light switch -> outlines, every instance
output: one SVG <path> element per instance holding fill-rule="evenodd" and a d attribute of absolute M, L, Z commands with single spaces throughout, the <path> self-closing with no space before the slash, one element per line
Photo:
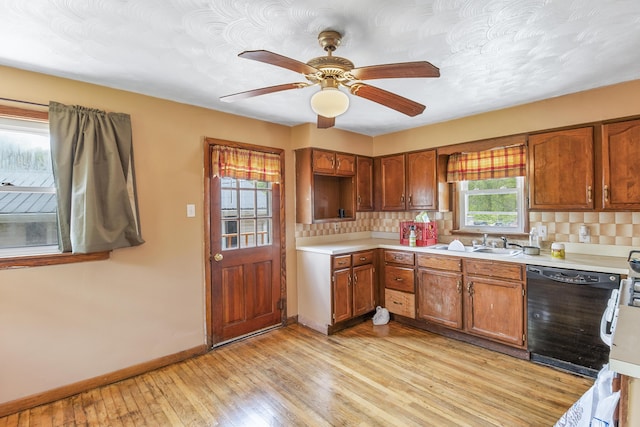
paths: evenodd
<path fill-rule="evenodd" d="M 193 204 L 187 204 L 186 207 L 187 213 L 187 217 L 195 217 L 195 205 Z"/>

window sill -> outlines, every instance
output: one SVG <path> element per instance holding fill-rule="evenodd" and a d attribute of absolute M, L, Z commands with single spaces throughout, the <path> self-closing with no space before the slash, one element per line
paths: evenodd
<path fill-rule="evenodd" d="M 5 269 L 31 267 L 55 265 L 92 261 L 105 260 L 110 258 L 110 251 L 105 251 L 103 252 L 99 252 L 86 254 L 59 253 L 35 255 L 0 258 L 0 270 Z"/>

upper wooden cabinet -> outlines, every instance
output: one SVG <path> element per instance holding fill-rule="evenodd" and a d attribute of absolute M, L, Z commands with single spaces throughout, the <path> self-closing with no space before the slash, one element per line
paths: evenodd
<path fill-rule="evenodd" d="M 306 224 L 334 221 L 351 221 L 355 219 L 355 155 L 327 151 L 310 148 L 295 150 L 296 158 L 296 222 Z M 344 212 L 342 218 L 338 212 Z"/>
<path fill-rule="evenodd" d="M 640 175 L 635 165 L 640 156 L 640 119 L 602 125 L 602 205 L 604 209 L 621 210 L 640 210 Z"/>
<path fill-rule="evenodd" d="M 354 176 L 356 172 L 356 156 L 352 154 L 334 152 L 325 150 L 313 149 L 312 151 L 313 165 L 313 173 L 320 174 Z"/>
<path fill-rule="evenodd" d="M 426 210 L 433 210 L 437 209 L 437 195 L 436 164 L 436 150 L 427 150 L 425 151 L 414 152 L 406 154 L 406 175 L 407 197 L 407 209 Z"/>
<path fill-rule="evenodd" d="M 356 156 L 356 211 L 374 211 L 373 179 L 373 157 Z"/>
<path fill-rule="evenodd" d="M 435 150 L 425 150 L 416 152 L 381 157 L 377 159 L 375 164 L 376 194 L 376 206 L 383 211 L 422 210 L 437 210 L 437 202 L 438 186 L 436 175 L 437 156 Z"/>
<path fill-rule="evenodd" d="M 530 135 L 528 152 L 529 168 L 529 208 L 543 210 L 592 210 L 594 206 L 594 153 L 593 130 L 592 126 L 576 129 L 564 130 Z"/>

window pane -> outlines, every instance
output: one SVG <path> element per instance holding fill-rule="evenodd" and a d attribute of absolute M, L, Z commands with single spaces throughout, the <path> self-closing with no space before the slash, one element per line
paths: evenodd
<path fill-rule="evenodd" d="M 256 192 L 257 206 L 257 216 L 260 217 L 271 216 L 271 209 L 272 191 L 267 191 L 259 190 Z"/>
<path fill-rule="evenodd" d="M 254 247 L 256 246 L 256 221 L 253 219 L 249 220 L 241 220 L 240 225 L 241 232 L 240 233 L 241 238 L 240 243 L 241 248 Z"/>
<path fill-rule="evenodd" d="M 244 180 L 240 180 L 240 188 L 255 188 L 256 186 L 256 181 Z"/>
<path fill-rule="evenodd" d="M 221 246 L 223 250 L 230 249 L 238 249 L 238 221 L 226 220 L 222 222 L 222 239 Z"/>
<path fill-rule="evenodd" d="M 257 246 L 270 245 L 272 242 L 272 221 L 269 217 L 269 219 L 258 219 L 257 236 Z"/>
<path fill-rule="evenodd" d="M 57 225 L 55 188 L 51 162 L 48 129 L 48 124 L 25 120 L 0 118 L 0 249 L 53 245 L 57 245 Z"/>
<path fill-rule="evenodd" d="M 251 217 L 256 217 L 255 204 L 255 191 L 251 190 L 242 190 L 238 193 L 240 193 L 240 214 L 242 218 Z"/>
<path fill-rule="evenodd" d="M 238 216 L 237 195 L 237 191 L 234 189 L 229 190 L 221 189 L 221 213 L 223 218 L 237 218 Z"/>
<path fill-rule="evenodd" d="M 235 179 L 226 177 L 221 177 L 220 179 L 221 187 L 226 188 L 236 188 L 237 186 L 237 182 Z"/>
<path fill-rule="evenodd" d="M 508 178 L 472 181 L 464 181 L 459 183 L 460 195 L 460 204 L 459 221 L 462 229 L 478 232 L 492 232 L 496 231 L 515 232 L 522 232 L 524 228 L 524 217 L 525 213 L 524 200 L 524 177 Z"/>

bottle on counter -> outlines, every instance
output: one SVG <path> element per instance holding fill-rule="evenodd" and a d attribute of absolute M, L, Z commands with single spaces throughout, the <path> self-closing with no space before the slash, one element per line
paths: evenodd
<path fill-rule="evenodd" d="M 559 243 L 555 242 L 551 244 L 551 255 L 553 258 L 560 259 L 564 259 L 565 257 L 565 247 L 563 243 Z"/>
<path fill-rule="evenodd" d="M 415 247 L 416 245 L 416 235 L 415 226 L 411 226 L 410 228 L 409 241 L 409 246 L 411 247 Z"/>

